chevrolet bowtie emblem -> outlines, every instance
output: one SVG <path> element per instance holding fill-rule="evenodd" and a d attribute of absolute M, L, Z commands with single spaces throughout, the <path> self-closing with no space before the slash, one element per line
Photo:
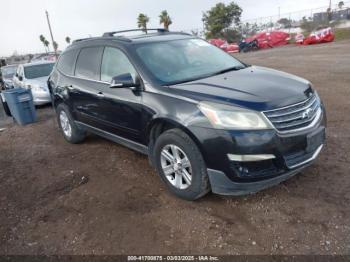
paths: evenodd
<path fill-rule="evenodd" d="M 302 115 L 302 119 L 310 118 L 313 112 L 313 109 L 309 108 L 303 112 Z"/>

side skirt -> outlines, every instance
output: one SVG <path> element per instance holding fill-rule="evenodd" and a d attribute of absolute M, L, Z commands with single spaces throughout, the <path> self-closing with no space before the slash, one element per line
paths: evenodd
<path fill-rule="evenodd" d="M 78 127 L 82 129 L 90 132 L 105 138 L 112 141 L 129 148 L 143 154 L 148 155 L 148 147 L 144 145 L 138 143 L 110 133 L 100 129 L 94 127 L 83 123 L 78 121 L 75 121 Z"/>

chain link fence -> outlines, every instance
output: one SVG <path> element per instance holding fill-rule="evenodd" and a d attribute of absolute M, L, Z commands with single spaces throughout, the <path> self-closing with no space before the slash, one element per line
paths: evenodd
<path fill-rule="evenodd" d="M 327 27 L 329 26 L 337 28 L 341 28 L 350 27 L 350 1 L 341 1 L 342 4 L 337 3 L 330 6 L 324 6 L 316 8 L 278 14 L 277 15 L 261 17 L 247 20 L 242 20 L 239 26 L 233 27 L 232 29 L 240 32 L 243 37 L 252 35 L 258 32 L 267 31 L 280 30 L 292 34 L 300 33 L 304 31 L 308 33 L 311 31 L 316 30 L 322 27 Z M 203 27 L 184 30 L 184 31 L 201 37 L 205 37 L 205 29 L 203 24 Z"/>

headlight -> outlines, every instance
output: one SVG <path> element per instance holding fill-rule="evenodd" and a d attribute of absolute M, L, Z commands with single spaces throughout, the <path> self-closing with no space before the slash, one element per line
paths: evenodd
<path fill-rule="evenodd" d="M 258 112 L 237 107 L 220 104 L 209 102 L 199 102 L 199 108 L 201 111 L 208 119 L 215 128 L 222 129 L 231 129 L 250 130 L 271 129 L 273 128 L 270 124 L 262 115 L 262 113 Z"/>

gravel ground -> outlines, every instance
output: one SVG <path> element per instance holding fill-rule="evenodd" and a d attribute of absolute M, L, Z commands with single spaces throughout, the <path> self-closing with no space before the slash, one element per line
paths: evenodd
<path fill-rule="evenodd" d="M 350 179 L 349 175 L 350 121 L 349 85 L 350 81 L 350 41 L 313 46 L 290 46 L 236 56 L 249 63 L 270 67 L 296 74 L 311 80 L 324 101 L 328 112 L 327 145 L 317 161 L 299 175 L 282 184 L 254 195 L 243 197 L 225 197 L 212 194 L 196 202 L 187 202 L 170 195 L 153 169 L 149 166 L 147 158 L 126 148 L 92 135 L 82 145 L 72 145 L 65 142 L 58 129 L 52 108 L 48 107 L 38 109 L 39 122 L 23 127 L 15 126 L 9 121 L 6 125 L 7 129 L 0 133 L 0 254 L 7 254 L 221 254 L 350 254 Z"/>

